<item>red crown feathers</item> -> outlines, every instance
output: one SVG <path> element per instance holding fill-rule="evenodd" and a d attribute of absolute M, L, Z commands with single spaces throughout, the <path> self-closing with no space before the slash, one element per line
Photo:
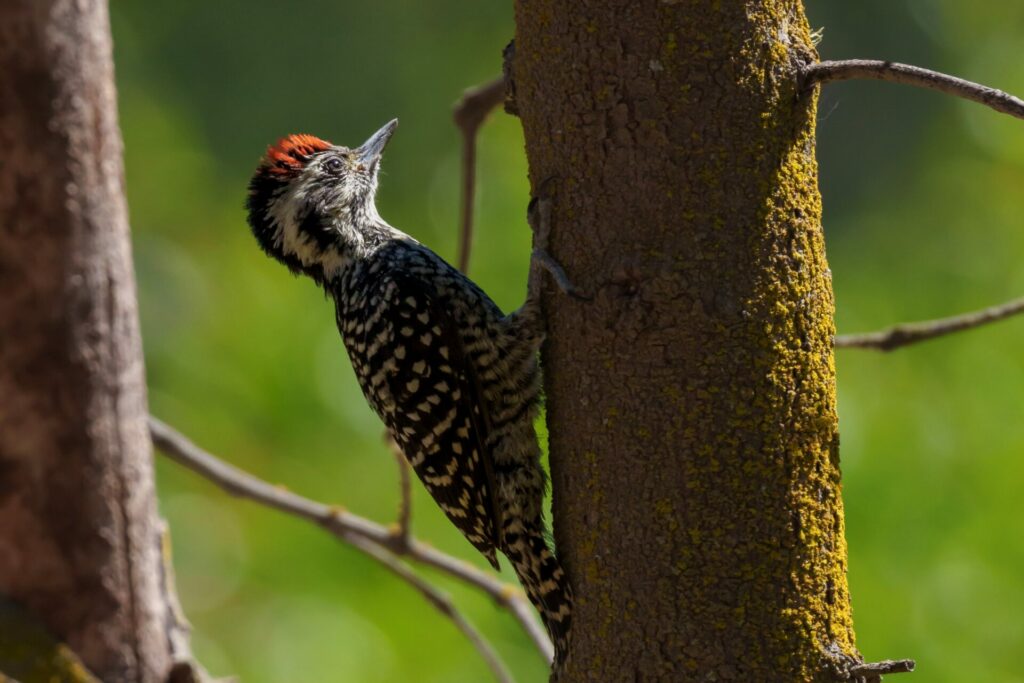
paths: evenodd
<path fill-rule="evenodd" d="M 330 143 L 314 136 L 306 134 L 293 134 L 281 139 L 274 145 L 268 147 L 264 162 L 270 172 L 283 175 L 293 173 L 301 169 L 311 155 L 325 150 L 331 147 Z"/>

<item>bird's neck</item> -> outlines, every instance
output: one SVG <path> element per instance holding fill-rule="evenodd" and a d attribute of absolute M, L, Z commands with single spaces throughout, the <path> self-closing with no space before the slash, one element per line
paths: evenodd
<path fill-rule="evenodd" d="M 356 221 L 345 220 L 349 217 L 333 217 L 333 232 L 337 237 L 336 241 L 322 252 L 318 260 L 320 272 L 313 276 L 328 289 L 336 286 L 353 267 L 369 262 L 380 249 L 398 240 L 416 242 L 413 238 L 387 223 L 373 210 L 372 215 L 366 214 L 358 217 Z"/>

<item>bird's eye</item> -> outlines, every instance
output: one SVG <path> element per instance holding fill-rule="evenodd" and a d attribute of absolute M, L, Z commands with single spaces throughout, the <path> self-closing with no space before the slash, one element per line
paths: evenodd
<path fill-rule="evenodd" d="M 325 168 L 332 173 L 336 173 L 341 171 L 343 167 L 343 164 L 341 160 L 335 157 L 327 159 L 325 163 Z"/>

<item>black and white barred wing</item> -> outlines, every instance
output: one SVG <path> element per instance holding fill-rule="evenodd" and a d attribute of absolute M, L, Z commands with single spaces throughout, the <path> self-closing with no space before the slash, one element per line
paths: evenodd
<path fill-rule="evenodd" d="M 494 501 L 494 479 L 490 455 L 486 450 L 489 432 L 487 419 L 481 410 L 482 400 L 479 381 L 465 351 L 459 331 L 445 304 L 435 292 L 428 289 L 429 280 L 396 273 L 389 276 L 384 293 L 389 313 L 390 372 L 385 374 L 385 382 L 395 408 L 383 415 L 389 430 L 428 491 L 453 523 L 497 570 L 498 566 L 495 554 L 500 526 Z"/>

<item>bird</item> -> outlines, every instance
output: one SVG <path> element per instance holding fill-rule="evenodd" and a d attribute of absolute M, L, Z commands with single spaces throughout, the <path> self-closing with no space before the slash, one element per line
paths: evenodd
<path fill-rule="evenodd" d="M 537 284 L 538 267 L 551 271 L 562 288 L 572 293 L 571 284 L 543 248 L 534 250 L 525 304 L 506 315 L 481 288 L 429 248 L 385 221 L 378 212 L 376 198 L 382 155 L 398 124 L 393 119 L 355 149 L 336 145 L 310 134 L 291 134 L 269 146 L 250 181 L 246 205 L 249 225 L 261 249 L 295 274 L 311 278 L 334 303 L 337 326 L 365 398 L 443 513 L 496 570 L 498 551 L 508 558 L 530 601 L 539 612 L 554 645 L 556 665 L 566 659 L 574 594 L 559 560 L 547 543 L 542 507 L 547 480 L 540 462 L 541 451 L 534 425 L 543 389 L 537 354 L 545 336 Z M 531 202 L 531 224 L 536 223 L 536 202 Z"/>

